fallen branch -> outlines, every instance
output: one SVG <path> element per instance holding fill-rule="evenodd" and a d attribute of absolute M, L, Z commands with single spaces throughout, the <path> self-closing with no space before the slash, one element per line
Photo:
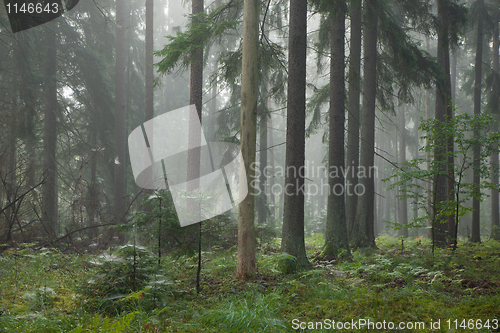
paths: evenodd
<path fill-rule="evenodd" d="M 74 233 L 85 230 L 93 228 L 108 226 L 113 225 L 118 225 L 115 223 L 105 223 L 107 224 L 93 225 L 84 227 L 74 230 L 71 231 L 66 234 L 51 241 L 35 249 L 38 250 L 42 248 L 57 242 L 73 234 Z"/>

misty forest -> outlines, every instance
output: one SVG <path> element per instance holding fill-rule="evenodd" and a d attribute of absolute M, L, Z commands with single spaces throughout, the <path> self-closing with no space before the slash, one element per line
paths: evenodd
<path fill-rule="evenodd" d="M 311 332 L 315 331 L 500 332 L 500 211 L 499 204 L 500 82 L 499 47 L 500 2 L 496 0 L 5 0 L 0 17 L 0 332 Z M 47 5 L 65 8 L 49 16 Z"/>

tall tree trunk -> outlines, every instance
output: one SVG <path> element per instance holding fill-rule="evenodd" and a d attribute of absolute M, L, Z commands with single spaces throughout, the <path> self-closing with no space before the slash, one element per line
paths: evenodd
<path fill-rule="evenodd" d="M 145 22 L 146 26 L 145 33 L 145 122 L 154 118 L 154 91 L 153 87 L 154 75 L 153 68 L 154 28 L 154 0 L 146 0 L 145 5 L 146 12 L 145 15 Z M 143 194 L 147 199 L 155 190 L 145 189 Z M 149 182 L 153 183 L 152 174 L 151 170 L 149 168 L 147 178 L 149 178 Z M 155 144 L 151 141 L 154 139 L 150 136 L 147 143 L 149 148 Z M 146 205 L 145 210 L 149 212 L 153 209 L 151 205 Z"/>
<path fill-rule="evenodd" d="M 289 41 L 288 85 L 287 98 L 287 118 L 286 141 L 286 166 L 284 208 L 282 232 L 282 250 L 296 257 L 300 268 L 310 266 L 305 251 L 304 226 L 304 194 L 303 189 L 304 181 L 303 172 L 305 160 L 305 99 L 306 65 L 307 29 L 307 0 L 290 0 Z"/>
<path fill-rule="evenodd" d="M 482 71 L 483 32 L 482 12 L 484 9 L 484 0 L 476 0 L 478 1 L 477 40 L 476 48 L 475 71 L 474 98 L 474 115 L 480 115 L 481 111 L 481 93 Z M 481 242 L 480 227 L 480 202 L 477 196 L 478 196 L 480 189 L 480 159 L 481 147 L 479 143 L 473 146 L 473 179 L 474 189 L 476 193 L 472 199 L 472 227 L 471 242 Z M 475 129 L 473 133 L 475 138 L 479 138 L 480 134 L 478 130 Z"/>
<path fill-rule="evenodd" d="M 153 25 L 154 23 L 154 0 L 146 0 L 146 16 L 145 47 L 145 121 L 152 119 L 154 114 L 154 97 L 153 84 L 154 78 L 153 65 L 154 29 Z"/>
<path fill-rule="evenodd" d="M 187 190 L 192 191 L 198 189 L 199 185 L 201 154 L 201 134 L 197 129 L 196 123 L 201 124 L 202 117 L 203 81 L 203 45 L 192 51 L 190 69 L 190 105 L 195 105 L 198 119 L 192 119 L 190 114 L 189 136 L 188 143 L 189 148 L 187 159 L 188 170 L 187 171 L 187 179 L 192 181 L 188 182 Z M 191 242 L 196 239 L 198 244 L 198 264 L 196 289 L 198 294 L 200 291 L 201 255 L 201 247 L 202 223 L 200 222 L 198 226 L 198 238 L 192 237 Z M 188 210 L 194 213 L 194 218 L 199 221 L 201 220 L 201 202 L 197 200 L 188 200 Z M 204 12 L 204 0 L 192 0 L 192 15 L 196 15 Z M 199 18 L 193 16 L 193 26 L 197 26 L 200 22 Z M 196 43 L 201 45 L 202 41 L 197 38 Z M 188 226 L 188 228 L 195 228 L 195 226 Z M 197 234 L 193 231 L 192 236 Z"/>
<path fill-rule="evenodd" d="M 345 197 L 355 193 L 345 193 L 351 189 L 345 188 L 345 181 L 342 171 L 335 177 L 330 177 L 333 170 L 344 170 L 345 165 L 344 156 L 345 104 L 345 91 L 344 82 L 345 78 L 344 67 L 344 49 L 345 27 L 345 19 L 342 2 L 338 2 L 335 9 L 336 13 L 332 15 L 331 48 L 330 81 L 329 140 L 329 187 L 326 224 L 324 254 L 337 256 L 338 250 L 342 249 L 346 251 L 346 255 L 350 256 L 349 245 L 345 212 Z"/>
<path fill-rule="evenodd" d="M 492 224 L 491 236 L 493 239 L 500 240 L 500 221 L 499 192 L 493 189 L 491 192 L 491 226 Z M 495 74 L 497 75 L 495 80 L 497 89 L 500 87 L 500 80 L 499 75 L 500 75 L 499 52 L 499 23 L 496 21 L 493 36 L 493 62 L 492 67 Z M 494 151 L 490 157 L 492 170 L 491 182 L 497 186 L 499 182 L 499 175 L 498 171 L 499 165 L 498 142 L 494 146 Z M 494 105 L 492 107 L 493 112 L 496 112 L 497 118 L 496 116 L 497 121 L 500 121 L 499 98 L 497 95 L 493 100 Z M 495 123 L 493 130 L 494 132 L 498 132 L 498 123 Z"/>
<path fill-rule="evenodd" d="M 398 124 L 400 137 L 399 144 L 399 152 L 398 157 L 399 167 L 403 168 L 406 161 L 406 149 L 405 126 L 406 122 L 405 117 L 405 110 L 403 106 L 401 106 L 399 111 Z M 398 199 L 398 209 L 399 223 L 404 227 L 399 230 L 399 235 L 405 238 L 408 238 L 408 230 L 406 227 L 408 223 L 408 206 L 407 199 L 403 197 L 406 193 L 404 186 L 400 191 L 401 198 Z"/>
<path fill-rule="evenodd" d="M 412 158 L 419 158 L 419 133 L 418 129 L 420 125 L 420 118 L 418 117 L 414 117 L 414 121 L 413 136 L 415 138 L 417 138 L 413 146 L 413 149 Z M 418 202 L 416 199 L 413 203 L 413 220 L 416 221 L 418 217 Z M 416 229 L 415 230 L 415 237 L 419 237 L 420 229 L 420 228 Z M 418 188 L 416 194 L 418 198 L 420 198 L 421 192 L 419 188 Z M 418 184 L 420 183 L 420 179 L 414 179 L 415 183 Z"/>
<path fill-rule="evenodd" d="M 364 177 L 358 178 L 360 188 L 365 192 L 358 197 L 356 216 L 355 223 L 352 234 L 352 240 L 358 247 L 375 247 L 374 232 L 373 228 L 374 222 L 374 181 L 373 177 L 374 153 L 375 109 L 376 86 L 377 40 L 378 8 L 377 0 L 366 0 L 364 5 L 365 11 L 364 22 L 365 20 L 365 27 L 363 41 L 364 48 L 363 103 L 363 110 L 360 115 L 361 135 L 359 168 L 365 172 Z"/>
<path fill-rule="evenodd" d="M 121 223 L 125 222 L 126 206 L 126 163 L 125 159 L 126 151 L 126 99 L 126 58 L 127 54 L 126 49 L 126 25 L 127 19 L 126 6 L 124 0 L 118 0 L 116 3 L 116 16 L 115 59 L 115 117 L 114 150 L 114 218 L 115 223 Z M 115 232 L 111 232 L 108 236 L 112 237 Z"/>
<path fill-rule="evenodd" d="M 259 187 L 261 195 L 257 198 L 258 206 L 258 224 L 263 226 L 266 222 L 267 218 L 267 204 L 266 181 L 266 176 L 267 172 L 265 171 L 268 163 L 267 160 L 268 146 L 267 142 L 268 138 L 268 110 L 263 108 L 260 117 L 260 139 L 259 164 L 260 170 Z M 263 96 L 262 104 L 266 106 L 268 97 L 267 96 L 268 92 L 267 81 L 265 79 L 263 84 L 265 93 L 264 92 Z"/>
<path fill-rule="evenodd" d="M 428 216 L 432 216 L 432 183 L 433 181 L 431 177 L 426 178 L 426 193 L 427 203 L 426 208 Z M 431 105 L 430 96 L 430 90 L 426 90 L 425 97 L 425 118 L 427 121 L 431 118 L 430 103 Z M 430 239 L 432 236 L 432 219 L 428 217 L 427 222 L 428 231 L 427 235 Z M 430 172 L 430 153 L 428 150 L 426 153 L 426 170 Z M 430 50 L 430 40 L 429 36 L 426 36 L 426 51 L 429 52 Z M 429 145 L 429 141 L 430 140 L 426 139 L 426 145 Z"/>
<path fill-rule="evenodd" d="M 456 90 L 457 70 L 457 54 L 458 50 L 454 50 L 451 56 L 451 62 L 450 67 L 451 74 L 450 72 L 451 86 L 451 96 L 453 104 L 456 104 Z"/>
<path fill-rule="evenodd" d="M 16 101 L 17 96 L 13 93 L 12 107 L 9 111 L 10 115 L 9 127 L 7 136 L 7 148 L 5 161 L 6 161 L 5 169 L 3 174 L 0 174 L 0 181 L 5 183 L 1 185 L 5 191 L 6 197 L 6 203 L 7 205 L 13 202 L 16 198 L 16 193 L 18 189 L 16 173 L 17 165 L 17 153 L 16 155 L 17 147 L 17 132 L 18 124 L 16 114 L 19 112 Z M 15 222 L 16 214 L 16 203 L 8 208 L 2 214 L 5 219 L 5 224 L 4 224 L 0 240 L 3 242 L 10 242 L 12 239 L 12 230 Z M 4 161 L 3 156 L 2 156 L 2 162 Z"/>
<path fill-rule="evenodd" d="M 358 184 L 357 171 L 359 164 L 359 128 L 360 94 L 361 86 L 360 73 L 362 34 L 362 7 L 360 3 L 351 2 L 351 22 L 350 55 L 349 78 L 349 99 L 348 122 L 348 137 L 346 157 L 346 168 L 354 168 L 357 172 L 347 172 L 346 177 L 346 187 L 354 188 Z M 356 213 L 357 199 L 357 195 L 346 195 L 345 201 L 346 213 L 346 221 L 349 234 L 351 234 Z"/>
<path fill-rule="evenodd" d="M 254 179 L 255 171 L 252 167 L 256 157 L 256 124 L 257 102 L 257 61 L 258 39 L 258 0 L 244 0 L 243 43 L 242 76 L 241 111 L 241 150 L 244 162 L 244 170 L 240 167 L 240 179 L 246 179 L 247 187 L 249 192 L 247 197 L 239 203 L 238 228 L 238 240 L 237 277 L 244 278 L 252 275 L 256 272 L 255 250 L 254 208 L 255 204 L 254 190 L 251 185 L 251 181 Z"/>
<path fill-rule="evenodd" d="M 447 220 L 448 217 L 444 211 L 444 206 L 449 197 L 447 189 L 448 184 L 446 175 L 448 171 L 446 165 L 447 160 L 446 153 L 448 146 L 448 139 L 445 137 L 436 143 L 435 156 L 435 160 L 441 162 L 439 174 L 435 175 L 433 182 L 435 191 L 434 200 L 436 208 L 434 212 L 433 224 L 434 244 L 439 247 L 444 247 L 451 238 L 449 237 L 447 224 L 441 222 L 441 220 Z M 447 109 L 450 104 L 451 94 L 449 45 L 448 30 L 448 18 L 446 14 L 447 0 L 438 0 L 438 39 L 437 56 L 440 66 L 444 69 L 445 77 L 445 84 L 442 89 L 438 86 L 436 89 L 436 98 L 435 119 L 441 123 L 447 122 Z"/>
<path fill-rule="evenodd" d="M 191 60 L 190 73 L 190 104 L 196 105 L 196 109 L 201 122 L 202 101 L 203 91 L 203 48 L 201 47 L 193 51 Z M 192 0 L 192 14 L 194 15 L 204 12 L 204 0 Z"/>
<path fill-rule="evenodd" d="M 268 139 L 269 145 L 269 170 L 268 174 L 272 176 L 269 179 L 270 198 L 270 202 L 269 204 L 271 208 L 271 219 L 270 223 L 274 226 L 274 222 L 276 218 L 275 196 L 273 192 L 274 180 L 275 182 L 274 175 L 274 164 L 275 166 L 274 157 L 274 152 L 273 148 L 272 148 L 274 144 L 273 127 L 272 114 L 270 114 L 268 120 L 268 135 L 269 141 Z M 268 110 L 271 104 L 268 98 Z"/>
<path fill-rule="evenodd" d="M 88 204 L 87 211 L 88 217 L 89 223 L 88 221 L 89 226 L 95 225 L 97 221 L 97 211 L 99 204 L 97 185 L 97 153 L 98 149 L 97 142 L 97 128 L 96 123 L 91 130 L 91 146 L 94 151 L 91 156 L 90 165 L 90 183 L 88 193 Z M 89 238 L 93 239 L 98 236 L 96 228 L 90 228 L 88 231 Z"/>
<path fill-rule="evenodd" d="M 44 135 L 43 158 L 43 169 L 45 173 L 45 182 L 42 189 L 42 222 L 45 229 L 50 237 L 56 237 L 58 227 L 57 218 L 57 197 L 56 184 L 57 180 L 56 163 L 57 123 L 57 113 L 58 103 L 57 99 L 56 58 L 57 54 L 56 47 L 56 36 L 53 29 L 46 29 L 46 44 L 47 52 L 46 56 L 45 73 L 46 80 L 45 85 L 44 129 L 43 130 Z"/>
<path fill-rule="evenodd" d="M 36 182 L 36 178 L 37 160 L 35 150 L 38 143 L 36 135 L 35 126 L 37 119 L 36 100 L 34 94 L 34 83 L 31 76 L 29 59 L 32 57 L 29 45 L 30 41 L 30 33 L 26 31 L 16 33 L 20 53 L 17 60 L 18 68 L 20 76 L 19 86 L 19 90 L 21 102 L 21 107 L 20 114 L 22 114 L 21 135 L 25 142 L 28 162 L 27 179 L 27 185 L 31 187 L 35 186 Z M 36 191 L 31 191 L 31 199 L 36 202 L 37 195 Z"/>
<path fill-rule="evenodd" d="M 218 93 L 217 88 L 217 82 L 215 82 L 212 88 L 211 96 L 211 100 L 209 104 L 209 115 L 207 121 L 207 130 L 205 133 L 206 136 L 210 142 L 215 140 L 215 135 L 217 128 L 217 97 Z"/>

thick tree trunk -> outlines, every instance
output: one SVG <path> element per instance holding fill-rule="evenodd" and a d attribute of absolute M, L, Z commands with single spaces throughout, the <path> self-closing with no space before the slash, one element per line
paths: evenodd
<path fill-rule="evenodd" d="M 360 93 L 361 87 L 360 72 L 362 32 L 362 10 L 361 2 L 357 3 L 351 1 L 351 27 L 350 50 L 349 83 L 349 99 L 348 122 L 348 137 L 346 157 L 346 168 L 357 169 L 359 165 L 359 131 Z M 346 221 L 349 234 L 351 234 L 356 213 L 357 199 L 357 195 L 346 195 L 345 201 L 346 213 Z M 346 177 L 346 186 L 353 188 L 358 184 L 357 172 L 347 172 Z"/>
<path fill-rule="evenodd" d="M 345 27 L 345 18 L 341 2 L 336 7 L 336 12 L 332 17 L 331 46 L 330 83 L 329 138 L 329 187 L 326 224 L 324 254 L 337 256 L 338 250 L 342 249 L 346 251 L 345 255 L 350 256 L 349 245 L 345 212 L 345 197 L 350 195 L 354 196 L 354 193 L 345 193 L 351 189 L 345 189 L 345 180 L 342 172 L 339 172 L 336 177 L 331 177 L 333 170 L 344 170 L 345 165 L 344 156 L 345 105 L 345 92 L 344 81 L 345 77 L 344 68 L 344 49 Z"/>
<path fill-rule="evenodd" d="M 442 162 L 439 172 L 434 178 L 433 182 L 435 191 L 434 200 L 434 205 L 433 232 L 434 244 L 439 247 L 444 247 L 451 238 L 448 230 L 447 223 L 440 223 L 444 220 L 448 221 L 448 216 L 443 212 L 444 208 L 443 206 L 448 199 L 447 182 L 446 152 L 448 147 L 448 141 L 445 136 L 436 143 L 436 148 L 434 153 L 436 161 Z M 441 90 L 439 86 L 436 89 L 436 101 L 435 116 L 436 120 L 442 123 L 447 122 L 447 107 L 450 103 L 451 95 L 450 84 L 450 65 L 449 50 L 448 27 L 448 19 L 446 13 L 446 0 L 438 0 L 438 39 L 437 56 L 439 64 L 444 69 L 445 77 L 445 86 Z"/>
<path fill-rule="evenodd" d="M 491 236 L 493 239 L 500 240 L 500 221 L 499 192 L 496 190 L 491 190 L 491 226 L 492 224 Z M 496 79 L 496 83 L 497 87 L 500 87 L 500 81 L 498 75 L 500 75 L 499 52 L 499 24 L 498 21 L 495 25 L 493 36 L 493 62 L 492 67 L 497 76 Z M 498 171 L 499 165 L 499 155 L 497 151 L 498 147 L 498 142 L 494 146 L 494 153 L 490 156 L 492 171 L 491 182 L 497 186 L 499 182 L 499 175 Z M 492 108 L 497 115 L 496 120 L 500 121 L 499 99 L 500 97 L 496 96 L 498 98 L 494 98 L 494 104 Z M 498 130 L 498 124 L 496 122 L 492 131 L 497 132 Z"/>
<path fill-rule="evenodd" d="M 257 61 L 258 39 L 258 0 L 244 0 L 243 42 L 242 77 L 241 112 L 241 150 L 244 162 L 244 170 L 240 167 L 240 179 L 246 179 L 248 191 L 248 195 L 244 200 L 239 203 L 238 228 L 238 238 L 237 277 L 244 278 L 252 275 L 256 272 L 255 250 L 254 208 L 255 204 L 254 190 L 251 185 L 251 181 L 254 179 L 255 171 L 252 167 L 256 157 L 256 124 L 257 102 Z"/>
<path fill-rule="evenodd" d="M 482 71 L 483 32 L 483 24 L 481 12 L 484 10 L 484 0 L 477 0 L 479 13 L 477 23 L 477 41 L 476 48 L 475 71 L 474 98 L 474 115 L 480 115 L 481 111 L 481 93 Z M 480 202 L 477 196 L 480 190 L 480 160 L 481 146 L 477 143 L 473 148 L 473 180 L 474 188 L 477 194 L 472 197 L 472 227 L 471 242 L 481 242 L 480 227 Z M 474 130 L 473 134 L 475 138 L 479 138 L 480 134 L 478 130 Z"/>
<path fill-rule="evenodd" d="M 307 29 L 307 0 L 290 0 L 289 41 L 288 85 L 287 98 L 287 118 L 286 141 L 286 166 L 284 208 L 282 232 L 282 250 L 298 258 L 298 268 L 310 266 L 305 251 L 304 228 L 304 194 L 303 189 L 304 181 L 303 172 L 305 160 L 305 99 L 306 65 Z"/>
<path fill-rule="evenodd" d="M 42 189 L 42 222 L 45 229 L 50 237 L 56 237 L 58 227 L 57 216 L 57 194 L 56 187 L 57 183 L 56 160 L 57 128 L 57 112 L 58 104 L 57 97 L 56 58 L 57 54 L 56 47 L 57 42 L 55 32 L 51 29 L 46 29 L 46 46 L 47 50 L 45 70 L 45 78 L 46 76 L 45 89 L 44 126 L 43 131 L 44 135 L 43 158 L 43 169 L 45 173 L 45 182 Z"/>
<path fill-rule="evenodd" d="M 352 234 L 352 242 L 359 247 L 375 247 L 374 234 L 373 226 L 374 222 L 374 177 L 373 173 L 374 157 L 375 108 L 376 86 L 377 38 L 378 10 L 377 0 L 366 0 L 364 5 L 365 11 L 365 27 L 363 41 L 364 46 L 363 105 L 363 111 L 360 117 L 361 132 L 360 147 L 360 159 L 359 168 L 365 172 L 363 177 L 358 178 L 360 188 L 365 192 L 358 197 L 356 216 L 355 223 Z"/>

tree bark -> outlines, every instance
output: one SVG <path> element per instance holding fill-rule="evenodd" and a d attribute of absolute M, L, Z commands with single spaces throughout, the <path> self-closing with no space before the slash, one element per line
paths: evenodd
<path fill-rule="evenodd" d="M 146 17 L 145 48 L 145 121 L 149 120 L 153 118 L 154 110 L 154 98 L 153 83 L 154 79 L 153 62 L 153 54 L 154 40 L 153 36 L 154 28 L 153 26 L 154 22 L 154 0 L 146 0 Z"/>
<path fill-rule="evenodd" d="M 492 224 L 491 236 L 493 239 L 500 240 L 500 217 L 499 196 L 499 192 L 493 189 L 491 192 L 491 226 Z M 492 67 L 494 72 L 497 76 L 495 80 L 497 87 L 500 87 L 500 81 L 499 77 L 500 73 L 499 54 L 499 23 L 496 21 L 493 36 L 493 62 Z M 494 151 L 490 157 L 492 170 L 491 183 L 498 186 L 499 180 L 499 171 L 498 173 L 499 164 L 498 143 L 494 144 Z M 494 95 L 492 111 L 497 113 L 496 120 L 500 122 L 499 109 L 499 96 Z M 497 132 L 498 130 L 498 123 L 495 123 L 492 131 Z"/>
<path fill-rule="evenodd" d="M 332 170 L 344 170 L 345 166 L 344 155 L 345 106 L 344 102 L 345 98 L 345 91 L 344 82 L 345 78 L 344 67 L 344 49 L 345 27 L 345 18 L 343 8 L 343 4 L 339 2 L 336 7 L 336 13 L 332 15 L 331 48 L 330 81 L 329 138 L 329 187 L 326 224 L 324 254 L 337 256 L 338 250 L 342 249 L 346 251 L 346 255 L 350 256 L 345 210 L 345 198 L 351 195 L 354 196 L 354 193 L 349 193 L 351 189 L 345 188 L 345 181 L 342 171 L 335 177 L 330 177 Z"/>
<path fill-rule="evenodd" d="M 238 228 L 238 246 L 237 269 L 236 275 L 240 278 L 245 278 L 254 274 L 256 270 L 255 253 L 255 244 L 254 211 L 255 203 L 254 190 L 251 185 L 255 172 L 253 166 L 256 156 L 256 124 L 257 102 L 257 61 L 258 39 L 258 0 L 244 0 L 243 36 L 242 83 L 241 102 L 241 150 L 244 162 L 244 170 L 240 167 L 240 180 L 246 179 L 248 191 L 248 196 L 239 203 Z"/>
<path fill-rule="evenodd" d="M 483 31 L 482 11 L 484 10 L 484 0 L 477 0 L 478 6 L 477 31 L 475 69 L 474 98 L 474 115 L 480 115 L 481 111 L 481 95 L 482 67 Z M 481 148 L 480 144 L 475 144 L 473 148 L 473 181 L 475 193 L 472 199 L 472 227 L 471 242 L 475 242 L 477 243 L 481 241 L 480 228 L 480 202 L 478 197 L 480 189 L 480 158 Z M 479 138 L 480 134 L 476 128 L 473 132 L 474 138 Z"/>
<path fill-rule="evenodd" d="M 42 189 L 42 223 L 49 237 L 55 237 L 58 229 L 57 214 L 57 192 L 56 188 L 57 182 L 56 159 L 57 131 L 57 113 L 58 103 L 57 99 L 56 58 L 57 54 L 56 45 L 57 44 L 55 32 L 51 29 L 46 29 L 46 46 L 47 50 L 45 68 L 45 78 L 46 76 L 45 89 L 44 126 L 43 131 L 44 135 L 43 146 L 43 169 L 45 173 L 45 182 Z"/>
<path fill-rule="evenodd" d="M 116 3 L 116 24 L 115 57 L 115 112 L 114 155 L 114 219 L 115 223 L 124 223 L 126 210 L 126 163 L 125 159 L 126 151 L 126 84 L 126 58 L 127 54 L 126 39 L 126 8 L 124 0 L 118 0 Z M 112 237 L 115 232 L 111 232 L 107 238 Z"/>
<path fill-rule="evenodd" d="M 406 129 L 405 126 L 406 122 L 405 115 L 405 110 L 403 106 L 401 106 L 399 111 L 398 124 L 400 137 L 399 144 L 399 167 L 403 167 L 406 160 L 406 141 L 405 134 Z M 408 204 L 406 198 L 403 197 L 398 199 L 398 210 L 399 222 L 402 226 L 406 226 L 408 223 Z M 404 227 L 400 230 L 399 235 L 404 238 L 408 238 L 408 229 Z M 403 187 L 400 191 L 400 195 L 403 196 L 407 193 Z"/>
<path fill-rule="evenodd" d="M 287 118 L 286 141 L 286 164 L 284 207 L 282 234 L 282 250 L 296 257 L 299 269 L 310 266 L 305 251 L 304 228 L 304 196 L 303 187 L 304 183 L 305 145 L 305 99 L 306 65 L 307 29 L 307 0 L 290 0 L 289 39 L 288 89 L 287 94 Z"/>
<path fill-rule="evenodd" d="M 365 11 L 364 22 L 365 20 L 365 27 L 363 41 L 364 48 L 363 101 L 363 110 L 360 116 L 361 133 L 360 146 L 360 170 L 365 170 L 365 176 L 358 179 L 360 186 L 364 191 L 358 198 L 355 224 L 352 233 L 352 242 L 359 247 L 375 247 L 374 232 L 374 183 L 373 174 L 369 174 L 371 169 L 373 172 L 374 158 L 375 107 L 376 89 L 377 81 L 376 77 L 377 49 L 378 0 L 366 0 L 364 5 Z"/>
<path fill-rule="evenodd" d="M 432 178 L 428 177 L 426 180 L 426 193 L 427 203 L 426 208 L 428 216 L 432 216 L 433 212 L 432 211 Z M 427 121 L 431 118 L 430 103 L 431 105 L 430 96 L 430 91 L 426 89 L 425 98 L 425 117 Z M 428 230 L 427 235 L 430 239 L 432 236 L 432 229 L 433 225 L 432 222 L 432 218 L 427 218 L 427 224 Z M 426 153 L 426 170 L 430 172 L 430 153 L 428 150 Z M 426 36 L 426 51 L 429 52 L 430 50 L 430 40 L 429 36 Z M 426 145 L 429 145 L 429 140 L 426 138 Z"/>
<path fill-rule="evenodd" d="M 276 218 L 275 196 L 272 190 L 274 185 L 274 164 L 275 166 L 274 157 L 274 152 L 272 147 L 274 146 L 273 125 L 272 116 L 270 113 L 268 120 L 268 135 L 269 141 L 268 139 L 269 145 L 269 171 L 268 174 L 272 175 L 269 179 L 270 198 L 271 218 L 270 222 L 274 227 L 274 222 Z M 268 98 L 268 110 L 271 104 Z"/>
<path fill-rule="evenodd" d="M 446 174 L 448 173 L 446 165 L 447 160 L 446 153 L 448 146 L 448 139 L 444 137 L 437 142 L 434 154 L 435 160 L 441 162 L 438 172 L 434 177 L 435 192 L 434 199 L 435 205 L 433 223 L 434 244 L 439 247 L 445 247 L 448 241 L 452 240 L 448 231 L 447 223 L 442 223 L 442 219 L 448 221 L 448 216 L 443 211 L 443 206 L 449 198 L 447 188 L 448 183 Z M 438 0 L 438 39 L 437 56 L 439 64 L 443 68 L 445 75 L 445 83 L 443 88 L 437 86 L 436 91 L 436 98 L 435 119 L 442 123 L 447 122 L 447 107 L 450 103 L 451 95 L 449 44 L 448 31 L 448 19 L 446 13 L 446 0 Z"/>
<path fill-rule="evenodd" d="M 268 110 L 263 108 L 260 117 L 260 139 L 259 164 L 260 170 L 259 187 L 261 195 L 258 199 L 258 225 L 264 225 L 267 220 L 267 204 L 266 181 L 266 176 L 267 172 L 265 171 L 268 163 L 267 161 L 268 145 L 267 141 L 268 139 Z M 263 84 L 265 93 L 263 95 L 262 99 L 262 104 L 266 106 L 268 97 L 267 96 L 268 91 L 267 82 L 265 79 Z"/>
<path fill-rule="evenodd" d="M 349 83 L 349 99 L 348 122 L 348 137 L 346 157 L 346 168 L 357 169 L 359 165 L 359 122 L 361 81 L 360 76 L 361 51 L 362 37 L 362 10 L 361 2 L 357 3 L 351 1 L 351 27 L 350 50 Z M 346 213 L 346 221 L 349 234 L 351 234 L 356 213 L 357 199 L 357 195 L 346 195 L 345 201 Z M 346 186 L 350 185 L 353 189 L 358 183 L 357 172 L 347 172 L 346 177 Z"/>

